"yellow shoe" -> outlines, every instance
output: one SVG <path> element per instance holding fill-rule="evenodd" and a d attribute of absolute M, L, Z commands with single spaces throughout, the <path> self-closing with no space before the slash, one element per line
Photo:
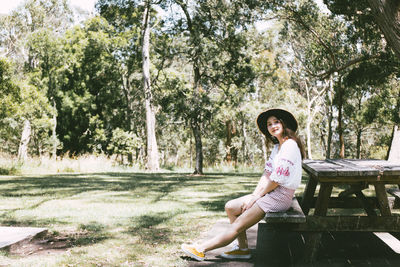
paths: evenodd
<path fill-rule="evenodd" d="M 228 251 L 223 253 L 220 255 L 222 258 L 231 259 L 249 259 L 251 258 L 251 254 L 249 249 L 240 249 L 238 245 L 234 245 L 232 249 Z"/>
<path fill-rule="evenodd" d="M 182 244 L 181 248 L 184 253 L 188 256 L 199 261 L 203 261 L 205 258 L 205 254 L 202 252 L 197 251 L 195 247 L 192 245 Z"/>

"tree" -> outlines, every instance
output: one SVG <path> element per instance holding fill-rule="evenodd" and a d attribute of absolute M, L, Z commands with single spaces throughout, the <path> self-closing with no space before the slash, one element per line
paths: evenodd
<path fill-rule="evenodd" d="M 175 35 L 183 34 L 188 36 L 186 46 L 182 52 L 192 65 L 193 75 L 193 87 L 192 92 L 189 96 L 187 108 L 185 114 L 188 120 L 194 136 L 196 152 L 196 163 L 194 174 L 203 174 L 203 152 L 202 131 L 204 121 L 211 115 L 212 101 L 210 97 L 212 90 L 221 89 L 228 89 L 232 86 L 239 86 L 248 83 L 253 77 L 252 69 L 250 65 L 250 59 L 243 52 L 246 44 L 243 32 L 253 18 L 249 7 L 246 2 L 204 1 L 200 2 L 180 1 L 175 1 L 183 13 L 182 17 L 175 19 Z"/>
<path fill-rule="evenodd" d="M 156 123 L 151 86 L 150 75 L 150 57 L 149 53 L 150 39 L 150 17 L 151 1 L 149 0 L 144 2 L 144 7 L 142 27 L 142 57 L 143 79 L 143 86 L 145 98 L 146 121 L 147 141 L 147 166 L 151 171 L 155 171 L 159 169 L 159 159 L 157 142 L 156 137 L 155 125 Z"/>

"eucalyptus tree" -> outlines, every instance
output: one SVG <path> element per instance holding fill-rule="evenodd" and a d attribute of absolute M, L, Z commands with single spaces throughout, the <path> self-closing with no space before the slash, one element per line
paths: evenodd
<path fill-rule="evenodd" d="M 51 101 L 53 105 L 52 117 L 54 121 L 45 127 L 52 127 L 52 141 L 50 141 L 53 145 L 52 154 L 55 155 L 57 146 L 56 127 L 56 122 L 57 110 L 55 104 L 54 98 L 56 90 L 55 73 L 56 66 L 54 58 L 60 57 L 59 51 L 55 52 L 57 45 L 53 47 L 56 42 L 52 42 L 61 35 L 72 22 L 72 13 L 69 8 L 66 0 L 26 0 L 17 9 L 12 11 L 10 15 L 3 16 L 0 21 L 1 25 L 3 29 L 0 38 L 0 43 L 3 51 L 3 55 L 13 60 L 17 66 L 16 71 L 21 80 L 26 80 L 23 88 L 30 88 L 24 93 L 28 94 L 33 90 L 37 90 L 37 95 L 45 94 Z M 26 147 L 31 137 L 31 121 L 27 121 L 29 116 L 26 116 L 23 124 L 23 136 L 25 141 L 20 143 L 25 147 L 20 151 L 27 151 Z M 43 127 L 47 124 L 40 123 L 41 125 L 32 125 L 32 129 Z M 29 117 L 35 121 L 40 118 Z M 36 114 L 40 116 L 46 116 L 43 114 Z M 40 131 L 33 131 L 37 134 Z M 34 85 L 32 88 L 29 84 Z"/>
<path fill-rule="evenodd" d="M 334 14 L 341 14 L 353 21 L 364 29 L 366 25 L 373 26 L 377 25 L 382 33 L 383 33 L 387 42 L 398 58 L 400 58 L 400 17 L 398 16 L 400 9 L 400 3 L 396 0 L 388 0 L 384 1 L 378 0 L 360 0 L 356 1 L 346 0 L 324 0 L 324 2 Z"/>
<path fill-rule="evenodd" d="M 253 19 L 253 15 L 246 1 L 183 1 L 179 0 L 172 3 L 179 6 L 180 12 L 175 13 L 171 22 L 173 26 L 170 32 L 177 36 L 183 36 L 185 40 L 184 47 L 181 47 L 178 53 L 185 58 L 192 68 L 191 82 L 192 86 L 191 92 L 185 93 L 188 99 L 182 102 L 184 107 L 182 115 L 188 122 L 192 130 L 195 142 L 196 156 L 196 162 L 194 174 L 203 174 L 203 143 L 202 139 L 204 124 L 215 111 L 215 100 L 214 96 L 218 90 L 231 90 L 235 87 L 239 87 L 249 83 L 254 77 L 249 56 L 245 53 L 247 44 L 245 32 L 249 24 Z"/>
<path fill-rule="evenodd" d="M 341 16 L 347 21 L 352 22 L 358 33 L 358 42 L 364 44 L 368 44 L 372 42 L 380 42 L 381 44 L 375 52 L 383 55 L 380 60 L 379 68 L 372 66 L 369 67 L 371 74 L 375 74 L 373 69 L 375 69 L 380 73 L 384 72 L 381 79 L 385 79 L 388 75 L 393 74 L 392 79 L 398 79 L 399 75 L 400 47 L 400 20 L 398 14 L 400 7 L 399 2 L 394 0 L 382 1 L 373 0 L 351 1 L 341 0 L 343 1 L 328 0 L 324 0 L 329 9 L 334 15 Z M 395 104 L 388 109 L 392 112 L 392 123 L 399 125 L 399 106 Z M 376 78 L 376 74 L 370 77 Z M 398 97 L 396 92 L 394 98 Z M 380 36 L 384 34 L 384 39 Z"/>
<path fill-rule="evenodd" d="M 123 50 L 124 56 L 119 57 L 121 69 L 125 70 L 124 81 L 125 92 L 129 102 L 134 102 L 131 98 L 133 88 L 129 88 L 132 81 L 132 72 L 138 72 L 138 67 L 141 63 L 142 77 L 142 85 L 145 114 L 147 155 L 147 167 L 151 170 L 159 170 L 159 156 L 156 135 L 156 112 L 153 98 L 151 73 L 150 69 L 151 63 L 151 58 L 150 51 L 152 27 L 156 21 L 154 18 L 156 13 L 152 6 L 160 3 L 163 1 L 124 1 L 104 0 L 97 3 L 97 7 L 100 12 L 111 24 L 115 25 L 116 29 L 121 33 L 125 33 L 126 38 L 130 38 L 129 42 L 137 47 L 131 47 L 132 51 Z M 132 104 L 128 103 L 130 110 Z M 130 33 L 132 36 L 126 36 Z"/>
<path fill-rule="evenodd" d="M 324 85 L 319 91 L 315 91 L 317 97 L 325 91 L 334 96 L 330 98 L 338 112 L 337 121 L 337 128 L 339 143 L 339 149 L 338 156 L 345 157 L 345 128 L 343 111 L 353 88 L 347 86 L 346 80 L 349 72 L 360 67 L 364 63 L 371 65 L 377 64 L 382 66 L 387 54 L 384 49 L 384 45 L 379 37 L 379 32 L 375 26 L 367 22 L 368 27 L 361 31 L 357 28 L 357 22 L 347 20 L 343 17 L 321 13 L 317 8 L 314 1 L 269 1 L 266 7 L 276 12 L 272 14 L 285 22 L 284 34 L 293 48 L 293 53 L 296 59 L 293 63 L 300 62 L 299 80 L 295 83 L 303 92 L 307 92 L 307 88 Z M 327 141 L 326 156 L 330 158 L 331 130 L 330 127 Z M 327 113 L 328 126 L 331 127 L 331 114 Z M 308 81 L 308 86 L 299 86 Z M 332 110 L 327 107 L 327 111 Z"/>

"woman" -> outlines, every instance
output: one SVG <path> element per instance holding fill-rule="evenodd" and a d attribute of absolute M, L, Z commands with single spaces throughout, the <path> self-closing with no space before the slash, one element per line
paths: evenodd
<path fill-rule="evenodd" d="M 295 133 L 298 127 L 298 123 L 291 113 L 282 109 L 270 109 L 260 114 L 257 119 L 257 124 L 260 130 L 266 137 L 270 144 L 272 141 L 275 145 L 265 166 L 264 171 L 253 193 L 230 201 L 226 203 L 225 208 L 231 223 L 230 227 L 223 233 L 209 240 L 206 240 L 199 244 L 191 245 L 182 244 L 182 251 L 190 257 L 200 261 L 204 261 L 206 252 L 230 244 L 236 237 L 238 242 L 232 249 L 221 254 L 221 257 L 229 259 L 249 259 L 251 256 L 248 246 L 246 234 L 246 230 L 263 219 L 266 212 L 278 212 L 287 210 L 291 205 L 295 190 L 300 185 L 302 171 L 301 162 L 304 155 L 304 150 L 301 142 Z"/>

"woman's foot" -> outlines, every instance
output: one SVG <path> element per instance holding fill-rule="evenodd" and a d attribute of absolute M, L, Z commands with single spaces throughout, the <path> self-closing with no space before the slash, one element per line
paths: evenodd
<path fill-rule="evenodd" d="M 186 244 L 182 244 L 181 248 L 184 253 L 188 256 L 199 261 L 203 261 L 205 259 L 205 255 L 203 252 L 199 252 L 195 247 L 196 246 Z"/>
<path fill-rule="evenodd" d="M 244 249 L 240 249 L 238 245 L 234 245 L 231 250 L 228 251 L 223 253 L 220 255 L 222 258 L 231 259 L 249 259 L 251 258 L 251 254 L 249 249 L 248 248 Z"/>

